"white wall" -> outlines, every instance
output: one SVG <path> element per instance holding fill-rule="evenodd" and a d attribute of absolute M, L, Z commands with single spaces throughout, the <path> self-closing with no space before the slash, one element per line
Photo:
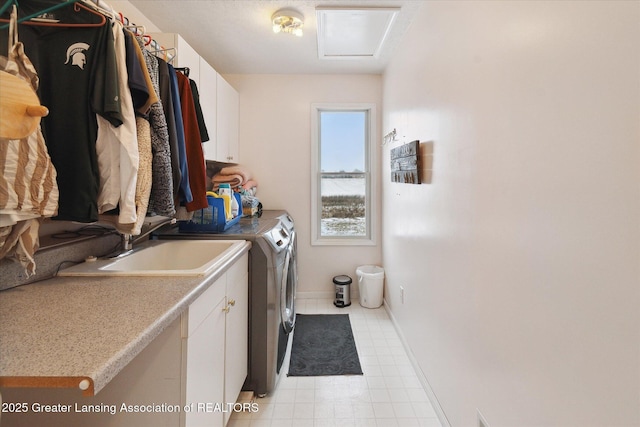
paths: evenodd
<path fill-rule="evenodd" d="M 415 139 L 434 142 L 433 182 L 421 186 L 389 183 L 389 145 L 383 151 L 383 259 L 387 275 L 386 299 L 452 426 L 477 426 L 476 407 L 483 413 L 490 426 L 640 426 L 640 270 L 640 53 L 640 3 L 606 1 L 564 2 L 426 1 L 384 76 L 383 134 L 396 127 L 406 142 Z M 405 304 L 400 301 L 399 286 L 405 286 Z"/>
<path fill-rule="evenodd" d="M 227 79 L 240 94 L 240 162 L 253 172 L 259 183 L 257 195 L 265 209 L 286 209 L 294 218 L 298 235 L 298 250 L 299 296 L 330 296 L 334 294 L 333 275 L 346 274 L 353 278 L 352 297 L 357 295 L 355 270 L 359 265 L 381 263 L 380 230 L 376 230 L 379 245 L 351 247 L 338 246 L 326 247 L 310 246 L 311 218 L 310 177 L 311 151 L 311 103 L 372 103 L 381 106 L 381 76 L 367 75 L 225 75 Z"/>

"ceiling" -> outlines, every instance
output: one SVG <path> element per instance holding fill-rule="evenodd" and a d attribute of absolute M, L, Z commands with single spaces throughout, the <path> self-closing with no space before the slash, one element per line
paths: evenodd
<path fill-rule="evenodd" d="M 424 1 L 417 0 L 251 0 L 128 0 L 163 32 L 179 34 L 221 74 L 307 74 L 354 73 L 379 74 L 383 72 L 416 12 Z M 327 6 L 352 7 L 400 7 L 399 12 L 377 58 L 339 59 L 318 59 L 316 8 Z M 281 8 L 293 8 L 304 16 L 304 37 L 281 33 L 277 34 L 272 31 L 271 16 Z"/>

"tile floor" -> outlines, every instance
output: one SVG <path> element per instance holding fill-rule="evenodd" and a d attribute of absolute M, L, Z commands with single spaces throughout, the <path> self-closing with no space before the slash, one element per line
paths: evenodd
<path fill-rule="evenodd" d="M 317 299 L 297 299 L 297 313 L 308 314 L 349 313 L 350 319 L 364 376 L 291 377 L 287 377 L 288 367 L 288 355 L 282 368 L 284 373 L 274 392 L 263 398 L 256 398 L 259 410 L 253 413 L 247 412 L 234 413 L 227 427 L 403 427 L 416 426 L 441 427 L 440 423 L 412 367 L 393 325 L 384 308 L 372 309 L 363 308 L 355 300 L 348 308 L 336 308 L 331 300 Z"/>

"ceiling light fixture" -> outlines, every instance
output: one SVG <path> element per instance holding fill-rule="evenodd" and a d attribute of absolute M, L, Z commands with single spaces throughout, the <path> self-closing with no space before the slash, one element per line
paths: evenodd
<path fill-rule="evenodd" d="M 292 34 L 296 36 L 301 37 L 303 34 L 302 28 L 304 24 L 303 16 L 299 13 L 290 9 L 283 9 L 276 12 L 272 17 L 273 29 L 274 33 L 278 33 L 283 32 Z"/>

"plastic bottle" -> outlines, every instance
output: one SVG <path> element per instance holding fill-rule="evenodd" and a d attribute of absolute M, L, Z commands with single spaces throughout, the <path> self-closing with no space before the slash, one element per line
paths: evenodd
<path fill-rule="evenodd" d="M 231 193 L 231 189 L 229 184 L 220 184 L 218 192 L 220 196 L 224 199 L 225 214 L 227 221 L 233 219 L 231 200 L 233 197 Z"/>
<path fill-rule="evenodd" d="M 239 213 L 239 205 L 237 200 L 233 191 L 232 190 L 231 201 L 231 205 L 232 217 L 235 218 Z"/>

